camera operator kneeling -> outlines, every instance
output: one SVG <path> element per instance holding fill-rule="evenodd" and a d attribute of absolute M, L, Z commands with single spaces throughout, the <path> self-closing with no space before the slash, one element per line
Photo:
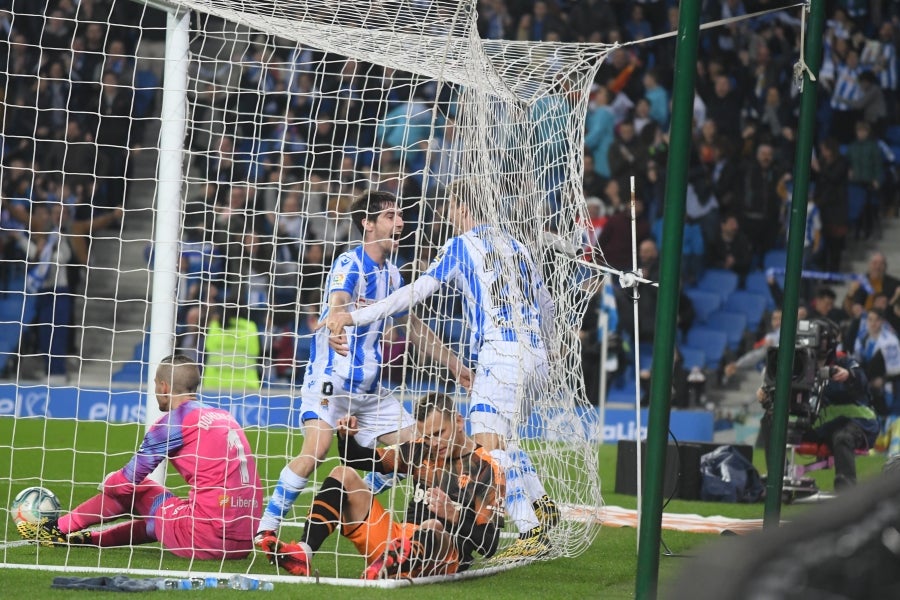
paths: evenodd
<path fill-rule="evenodd" d="M 879 427 L 875 413 L 871 407 L 866 376 L 856 360 L 837 350 L 841 332 L 837 325 L 826 319 L 817 319 L 808 323 L 801 322 L 798 334 L 798 352 L 795 352 L 794 375 L 790 413 L 796 417 L 789 424 L 788 442 L 812 442 L 827 445 L 833 455 L 835 471 L 834 487 L 836 491 L 856 484 L 855 454 L 857 450 L 865 450 L 873 446 Z M 757 396 L 767 411 L 760 428 L 770 426 L 772 402 L 774 395 L 774 378 L 767 375 L 765 384 L 758 389 Z M 808 369 L 798 368 L 798 356 L 804 344 L 816 350 L 808 356 L 814 356 L 815 366 Z M 810 385 L 803 383 L 803 371 L 814 373 Z M 775 361 L 768 361 L 766 366 L 773 365 Z M 803 337 L 802 332 L 811 332 Z"/>

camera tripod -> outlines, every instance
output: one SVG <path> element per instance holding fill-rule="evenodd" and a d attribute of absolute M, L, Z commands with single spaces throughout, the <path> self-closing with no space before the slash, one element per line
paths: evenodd
<path fill-rule="evenodd" d="M 782 489 L 782 502 L 788 504 L 819 494 L 819 489 L 814 479 L 805 475 L 810 472 L 833 467 L 834 461 L 830 450 L 826 445 L 813 442 L 801 442 L 786 444 L 787 453 L 785 463 L 784 479 Z M 800 464 L 797 456 L 813 456 L 815 461 L 805 464 Z"/>

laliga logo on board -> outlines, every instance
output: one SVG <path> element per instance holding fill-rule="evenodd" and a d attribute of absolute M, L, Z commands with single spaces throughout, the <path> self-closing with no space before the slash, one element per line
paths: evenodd
<path fill-rule="evenodd" d="M 576 415 L 558 410 L 556 413 L 548 416 L 541 416 L 544 423 L 544 438 L 550 441 L 567 442 L 574 443 L 585 439 L 586 432 L 584 425 Z"/>
<path fill-rule="evenodd" d="M 28 391 L 28 392 L 18 394 L 18 401 L 17 416 L 24 417 L 52 417 L 49 405 L 49 392 Z"/>
<path fill-rule="evenodd" d="M 614 442 L 620 440 L 634 440 L 637 427 L 635 420 L 631 420 L 626 423 L 617 423 L 613 425 L 604 425 L 604 442 Z M 647 436 L 647 426 L 641 426 L 640 431 L 640 437 L 643 441 Z"/>
<path fill-rule="evenodd" d="M 0 398 L 0 415 L 5 416 L 11 416 L 15 415 L 16 401 L 14 398 L 2 397 L 4 398 Z"/>

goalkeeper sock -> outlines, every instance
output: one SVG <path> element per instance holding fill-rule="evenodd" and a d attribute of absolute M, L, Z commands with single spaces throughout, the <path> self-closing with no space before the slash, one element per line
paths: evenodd
<path fill-rule="evenodd" d="M 536 470 L 529 456 L 521 449 L 515 450 L 508 450 L 512 460 L 518 467 L 522 477 L 524 489 L 529 500 L 534 501 L 548 495 L 537 474 Z"/>
<path fill-rule="evenodd" d="M 92 535 L 90 539 L 90 543 L 103 547 L 114 547 L 132 545 L 137 545 L 156 541 L 156 538 L 147 531 L 148 521 L 144 519 L 137 519 L 125 523 L 117 524 Z"/>
<path fill-rule="evenodd" d="M 300 493 L 306 486 L 309 479 L 296 474 L 286 465 L 280 474 L 279 480 L 268 503 L 258 526 L 258 531 L 277 531 L 280 524 L 293 505 Z"/>
<path fill-rule="evenodd" d="M 119 499 L 105 494 L 98 494 L 79 505 L 66 515 L 62 516 L 58 521 L 58 528 L 64 533 L 68 533 L 81 530 L 111 518 L 116 518 L 129 513 L 129 512 Z"/>
<path fill-rule="evenodd" d="M 489 452 L 503 470 L 506 478 L 506 511 L 520 533 L 526 533 L 541 525 L 536 515 L 532 503 L 527 495 L 523 483 L 523 479 L 520 468 L 514 463 L 506 450 L 496 449 Z"/>
<path fill-rule="evenodd" d="M 347 495 L 340 481 L 329 476 L 324 481 L 313 501 L 305 526 L 302 542 L 306 543 L 313 552 L 317 551 L 325 540 L 341 522 L 342 508 L 347 501 Z"/>

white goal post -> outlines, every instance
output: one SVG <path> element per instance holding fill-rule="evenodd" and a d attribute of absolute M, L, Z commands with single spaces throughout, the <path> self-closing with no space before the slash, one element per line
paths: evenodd
<path fill-rule="evenodd" d="M 550 558 L 579 555 L 599 533 L 602 499 L 598 465 L 600 414 L 585 398 L 578 327 L 602 272 L 582 259 L 587 213 L 582 190 L 583 131 L 591 82 L 608 48 L 600 45 L 484 40 L 477 35 L 476 1 L 422 0 L 331 2 L 234 0 L 53 2 L 45 15 L 17 0 L 0 18 L 8 26 L 3 161 L 2 284 L 0 296 L 0 459 L 0 505 L 8 508 L 19 489 L 38 484 L 55 491 L 65 510 L 92 496 L 106 474 L 120 468 L 137 448 L 146 425 L 158 418 L 152 387 L 158 360 L 176 350 L 197 358 L 206 368 L 201 392 L 204 401 L 228 409 L 247 430 L 268 498 L 282 469 L 301 447 L 299 398 L 325 279 L 335 257 L 361 240 L 346 212 L 353 197 L 370 188 L 398 196 L 406 228 L 394 261 L 409 283 L 426 268 L 451 232 L 440 211 L 449 182 L 463 176 L 478 181 L 480 217 L 519 239 L 539 261 L 555 310 L 555 339 L 549 340 L 550 374 L 538 396 L 523 404 L 515 442 L 529 455 L 545 488 L 562 510 L 562 522 L 550 532 Z M 246 560 L 217 562 L 180 560 L 156 547 L 38 549 L 21 543 L 9 515 L 0 529 L 0 566 L 84 572 L 276 574 L 259 554 Z M 384 380 L 408 404 L 429 390 L 453 393 L 464 415 L 470 403 L 445 370 L 419 357 L 398 329 L 390 329 L 383 344 Z M 470 360 L 470 328 L 455 292 L 443 289 L 415 311 L 458 354 Z M 356 580 L 363 562 L 344 539 L 317 554 L 323 579 Z M 405 508 L 407 484 L 378 498 L 399 516 Z M 240 321 L 254 333 L 221 345 L 223 326 Z M 301 525 L 313 494 L 300 498 L 287 525 Z M 184 496 L 188 488 L 172 468 L 159 479 Z M 493 573 L 498 563 L 476 561 L 473 573 Z M 337 461 L 328 459 L 314 478 L 320 483 Z M 510 522 L 501 549 L 516 536 Z"/>

